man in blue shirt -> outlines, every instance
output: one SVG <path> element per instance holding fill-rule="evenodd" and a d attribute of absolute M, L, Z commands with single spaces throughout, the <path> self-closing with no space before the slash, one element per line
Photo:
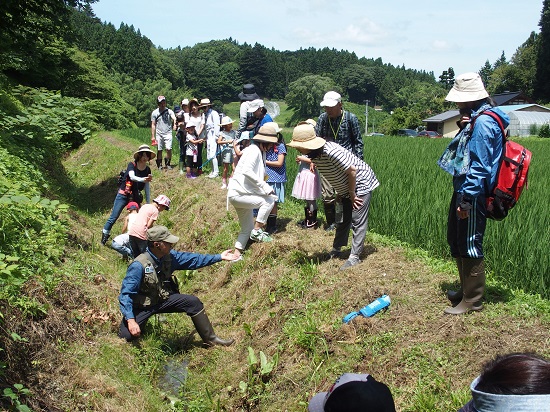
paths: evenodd
<path fill-rule="evenodd" d="M 119 336 L 129 341 L 139 337 L 143 328 L 151 316 L 158 313 L 174 313 L 185 312 L 190 316 L 196 329 L 206 346 L 219 345 L 228 346 L 234 343 L 233 339 L 225 340 L 216 336 L 212 326 L 205 312 L 203 303 L 194 295 L 181 294 L 178 289 L 177 280 L 172 274 L 176 270 L 196 269 L 216 263 L 222 260 L 233 261 L 234 257 L 229 249 L 217 255 L 206 255 L 184 252 L 176 252 L 171 248 L 180 238 L 171 234 L 165 226 L 154 226 L 147 231 L 147 239 L 148 243 L 146 251 L 138 256 L 129 266 L 125 277 L 123 281 L 119 298 L 120 307 L 123 317 L 120 327 Z"/>

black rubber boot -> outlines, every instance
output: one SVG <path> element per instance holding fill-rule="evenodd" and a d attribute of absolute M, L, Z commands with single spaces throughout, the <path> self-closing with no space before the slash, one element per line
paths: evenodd
<path fill-rule="evenodd" d="M 269 232 L 267 233 L 272 234 L 276 232 L 277 231 L 276 226 L 277 215 L 269 215 L 266 224 L 266 232 Z"/>
<path fill-rule="evenodd" d="M 156 164 L 158 169 L 162 169 L 162 159 L 157 158 L 156 160 Z"/>
<path fill-rule="evenodd" d="M 101 243 L 103 245 L 105 245 L 108 240 L 110 236 L 110 235 L 111 234 L 107 233 L 102 232 Z"/>
<path fill-rule="evenodd" d="M 315 211 L 309 212 L 309 215 L 306 221 L 306 225 L 307 229 L 315 229 L 317 225 L 317 210 L 313 210 Z"/>
<path fill-rule="evenodd" d="M 309 216 L 308 215 L 308 207 L 304 207 L 304 211 L 305 215 L 304 215 L 305 217 L 303 221 L 300 221 L 297 223 L 301 228 L 306 229 L 307 227 L 307 221 Z"/>
<path fill-rule="evenodd" d="M 327 202 L 323 202 L 324 206 L 326 221 L 326 223 L 325 230 L 330 231 L 335 230 L 336 226 L 335 219 L 335 203 L 334 201 L 329 203 Z"/>
<path fill-rule="evenodd" d="M 220 338 L 215 334 L 212 326 L 204 309 L 197 314 L 191 317 L 193 323 L 198 333 L 202 339 L 205 346 L 209 347 L 214 345 L 229 346 L 234 343 L 234 339 L 230 339 L 226 340 Z"/>

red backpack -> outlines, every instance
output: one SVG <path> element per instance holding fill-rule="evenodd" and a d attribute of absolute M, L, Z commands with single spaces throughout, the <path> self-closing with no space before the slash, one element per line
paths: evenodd
<path fill-rule="evenodd" d="M 496 183 L 492 193 L 486 198 L 487 208 L 487 217 L 496 220 L 501 220 L 505 218 L 517 202 L 523 190 L 527 185 L 528 172 L 532 156 L 531 152 L 519 144 L 507 139 L 504 127 L 501 119 L 498 115 L 491 111 L 485 111 L 480 114 L 490 116 L 497 122 L 502 132 L 503 140 L 503 152 L 500 160 Z"/>

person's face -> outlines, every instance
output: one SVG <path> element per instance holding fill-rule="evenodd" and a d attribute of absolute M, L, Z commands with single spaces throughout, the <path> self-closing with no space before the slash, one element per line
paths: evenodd
<path fill-rule="evenodd" d="M 253 113 L 254 117 L 258 118 L 262 118 L 263 116 L 263 112 L 261 107 L 259 108 L 255 111 Z"/>
<path fill-rule="evenodd" d="M 155 255 L 158 257 L 162 257 L 168 255 L 173 246 L 171 243 L 163 241 L 157 241 L 159 242 L 154 242 L 155 249 Z"/>
<path fill-rule="evenodd" d="M 307 155 L 311 150 L 303 148 L 296 148 L 296 150 L 297 150 L 302 154 Z"/>
<path fill-rule="evenodd" d="M 341 111 L 342 105 L 340 101 L 339 103 L 332 107 L 325 106 L 324 109 L 327 114 L 330 118 L 334 118 L 338 117 L 341 113 Z"/>
<path fill-rule="evenodd" d="M 164 100 L 160 102 L 159 101 L 158 106 L 160 110 L 164 110 L 165 107 L 166 109 L 166 100 Z"/>
<path fill-rule="evenodd" d="M 267 152 L 270 148 L 272 148 L 274 144 L 272 143 L 265 142 L 261 142 L 260 144 L 260 148 L 263 152 Z"/>
<path fill-rule="evenodd" d="M 187 105 L 182 105 L 182 111 L 187 112 L 189 112 L 189 106 Z"/>
<path fill-rule="evenodd" d="M 198 105 L 197 105 L 193 103 L 194 104 L 192 104 L 189 106 L 191 113 L 195 113 L 198 109 Z"/>
<path fill-rule="evenodd" d="M 459 109 L 460 110 L 464 109 L 465 110 L 470 110 L 474 108 L 475 102 L 457 102 L 457 105 Z"/>
<path fill-rule="evenodd" d="M 141 153 L 138 159 L 142 161 L 146 162 L 150 160 L 150 156 L 151 156 L 149 152 L 141 152 Z"/>

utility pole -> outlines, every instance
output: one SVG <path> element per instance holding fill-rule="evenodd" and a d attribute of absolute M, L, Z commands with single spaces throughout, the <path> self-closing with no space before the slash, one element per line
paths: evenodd
<path fill-rule="evenodd" d="M 366 109 L 365 116 L 366 114 L 365 125 L 365 134 L 368 134 L 368 106 L 369 100 L 365 100 L 366 104 Z"/>
<path fill-rule="evenodd" d="M 373 116 L 372 121 L 372 133 L 375 133 L 375 116 Z M 373 108 L 374 108 L 376 112 L 376 100 L 375 98 Z"/>

